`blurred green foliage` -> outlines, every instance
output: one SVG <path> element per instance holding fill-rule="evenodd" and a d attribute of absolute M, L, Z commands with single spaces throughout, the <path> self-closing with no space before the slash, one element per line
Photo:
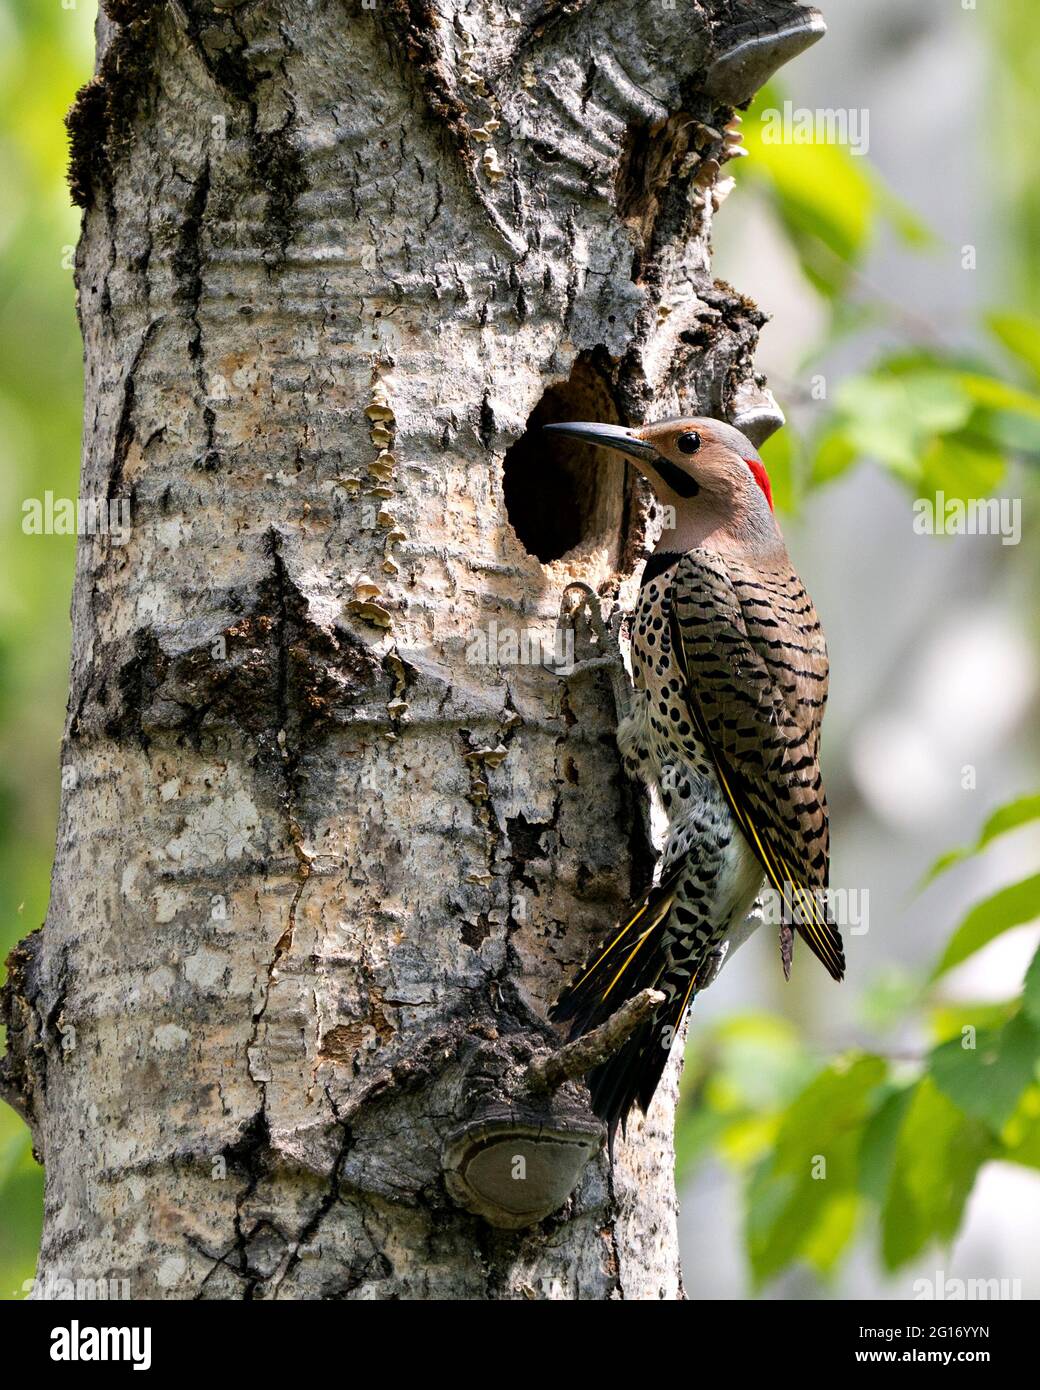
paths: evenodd
<path fill-rule="evenodd" d="M 757 1289 L 798 1261 L 825 1277 L 832 1272 L 859 1230 L 875 1231 L 882 1267 L 894 1272 L 938 1241 L 949 1245 L 959 1228 L 967 1200 L 982 1164 L 998 1159 L 1040 1169 L 1040 949 L 1028 970 L 1020 996 L 1000 1004 L 947 1003 L 941 996 L 940 977 L 996 936 L 1040 915 L 1040 876 L 998 891 L 970 909 L 930 979 L 917 985 L 909 1011 L 902 991 L 888 1024 L 905 1032 L 908 1022 L 929 1041 L 917 1057 L 859 1049 L 824 1063 L 813 1057 L 794 1028 L 762 1013 L 733 1018 L 706 1034 L 697 1034 L 687 1057 L 676 1149 L 681 1178 L 711 1151 L 743 1176 L 746 1204 L 745 1242 L 753 1282 Z M 997 812 L 987 824 L 1012 829 L 1014 818 Z M 873 1032 L 884 1033 L 883 1019 L 874 1015 Z"/>
<path fill-rule="evenodd" d="M 997 937 L 1040 916 L 1040 873 L 1001 888 L 966 911 L 927 981 L 880 980 L 862 996 L 861 1013 L 871 1034 L 915 1032 L 928 1040 L 916 1058 L 863 1049 L 826 1061 L 812 1055 L 797 1030 L 763 1013 L 732 1018 L 705 1035 L 697 1030 L 688 1054 L 676 1140 L 680 1177 L 712 1152 L 741 1175 L 745 1197 L 745 1246 L 753 1287 L 758 1290 L 793 1264 L 806 1264 L 825 1280 L 861 1232 L 873 1232 L 881 1267 L 895 1272 L 936 1243 L 952 1243 L 980 1168 L 995 1159 L 1040 1169 L 1040 950 L 1017 997 L 1000 1004 L 948 1004 L 941 993 L 944 975 Z M 935 255 L 939 243 L 880 183 L 865 162 L 838 145 L 769 144 L 760 138 L 762 111 L 783 108 L 782 92 L 774 85 L 760 93 L 744 122 L 748 181 L 760 191 L 790 241 L 807 284 L 827 308 L 828 329 L 798 377 L 806 380 L 836 343 L 878 326 L 901 339 L 863 371 L 845 378 L 807 431 L 787 428 L 763 449 L 780 506 L 793 511 L 806 492 L 867 461 L 883 466 L 916 497 L 943 491 L 949 500 L 989 497 L 1004 483 L 1010 460 L 1040 460 L 1040 286 L 1034 256 L 1020 256 L 1009 289 L 1019 307 L 990 312 L 979 326 L 979 349 L 954 351 L 861 279 L 861 266 L 882 231 L 894 236 L 909 254 Z M 1025 795 L 991 813 L 974 845 L 950 851 L 931 866 L 921 886 L 1040 815 L 1040 795 Z M 1034 57 L 1040 56 L 1040 21 L 1025 0 L 1012 0 L 999 24 L 1002 55 L 1021 40 Z M 1040 235 L 1040 205 L 1033 173 L 1021 169 L 1007 193 L 1028 248 Z M 1015 62 L 1022 106 L 1039 114 L 1034 68 Z"/>
<path fill-rule="evenodd" d="M 82 397 L 81 356 L 72 285 L 72 251 L 78 235 L 78 215 L 70 205 L 64 179 L 67 146 L 62 120 L 76 88 L 91 75 L 94 5 L 84 1 L 65 9 L 59 0 L 0 0 L 0 343 L 0 807 L 0 960 L 23 935 L 41 923 L 46 909 L 59 789 L 59 750 L 66 698 L 69 642 L 68 614 L 74 561 L 74 538 L 23 535 L 21 502 L 51 489 L 57 496 L 77 496 Z M 32 1158 L 27 1129 L 11 1111 L 0 1104 L 0 1298 L 11 1298 L 33 1274 L 41 1221 L 43 1174 Z"/>
<path fill-rule="evenodd" d="M 870 327 L 898 328 L 912 343 L 881 354 L 869 369 L 844 379 L 808 435 L 790 427 L 769 441 L 762 452 L 774 481 L 774 493 L 784 510 L 795 510 L 806 489 L 835 480 L 859 462 L 872 461 L 887 469 L 919 497 L 942 491 L 949 500 L 991 496 L 1006 476 L 1009 453 L 1040 457 L 1040 320 L 1024 312 L 996 311 L 985 317 L 986 349 L 975 353 L 955 352 L 935 341 L 934 331 L 879 295 L 877 288 L 863 280 L 863 262 L 883 232 L 895 237 L 909 253 L 962 257 L 961 248 L 943 247 L 918 218 L 886 189 L 867 162 L 840 145 L 776 143 L 763 139 L 763 112 L 783 109 L 783 92 L 772 83 L 759 94 L 744 120 L 745 144 L 751 156 L 740 175 L 761 192 L 793 248 L 806 281 L 827 308 L 829 325 L 813 356 L 819 361 L 836 343 Z M 799 369 L 800 380 L 814 371 L 813 361 Z"/>
<path fill-rule="evenodd" d="M 940 857 L 931 868 L 922 883 L 922 888 L 945 870 L 983 851 L 1000 836 L 1040 818 L 1040 795 L 1032 795 L 1019 798 L 999 808 L 987 818 L 974 845 L 949 851 Z"/>
<path fill-rule="evenodd" d="M 989 28 L 993 75 L 985 121 L 993 136 L 987 143 L 995 195 L 1006 222 L 1009 244 L 1015 254 L 1009 287 L 1009 300 L 1034 318 L 1040 315 L 1040 260 L 1035 251 L 1040 242 L 1040 182 L 1037 178 L 1035 140 L 1032 135 L 1040 126 L 1040 17 L 1034 0 L 1001 0 L 1001 4 L 979 7 Z"/>

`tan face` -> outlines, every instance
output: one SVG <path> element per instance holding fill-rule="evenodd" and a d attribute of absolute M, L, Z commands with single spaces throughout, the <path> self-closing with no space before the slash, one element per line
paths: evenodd
<path fill-rule="evenodd" d="M 650 481 L 661 501 L 680 508 L 707 504 L 729 511 L 773 509 L 767 470 L 751 442 L 732 426 L 709 418 L 691 417 L 632 428 L 587 422 L 548 425 L 545 429 L 618 451 L 631 459 Z"/>

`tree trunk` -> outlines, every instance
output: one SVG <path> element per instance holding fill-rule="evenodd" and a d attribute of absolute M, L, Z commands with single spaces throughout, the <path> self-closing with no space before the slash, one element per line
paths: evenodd
<path fill-rule="evenodd" d="M 559 1042 L 544 1015 L 565 979 L 645 883 L 652 863 L 634 796 L 620 774 L 608 669 L 548 670 L 533 637 L 552 649 L 564 586 L 581 579 L 610 603 L 630 606 L 636 568 L 660 518 L 635 477 L 536 433 L 546 420 L 717 413 L 767 432 L 776 410 L 752 375 L 759 311 L 709 274 L 709 239 L 730 112 L 798 43 L 802 12 L 785 0 L 484 0 L 270 3 L 110 0 L 100 21 L 98 71 L 70 114 L 73 192 L 85 209 L 77 272 L 87 377 L 81 496 L 129 509 L 130 525 L 81 538 L 73 602 L 73 647 L 56 862 L 47 924 L 14 952 L 4 1008 L 10 1036 L 4 1087 L 31 1123 L 48 1180 L 38 1291 L 45 1297 L 63 1280 L 126 1279 L 132 1298 L 678 1298 L 673 1165 L 674 1074 L 609 1165 L 581 1083 L 533 1086 L 527 1064 Z"/>

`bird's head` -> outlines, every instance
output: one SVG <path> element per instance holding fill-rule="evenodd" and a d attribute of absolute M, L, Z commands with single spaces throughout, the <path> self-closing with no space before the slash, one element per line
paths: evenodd
<path fill-rule="evenodd" d="M 661 502 L 674 506 L 678 512 L 710 510 L 734 516 L 772 513 L 773 503 L 767 470 L 752 442 L 733 426 L 710 418 L 690 417 L 634 427 L 588 422 L 559 423 L 543 426 L 549 432 L 570 436 L 591 444 L 616 451 L 631 459 L 649 480 Z"/>

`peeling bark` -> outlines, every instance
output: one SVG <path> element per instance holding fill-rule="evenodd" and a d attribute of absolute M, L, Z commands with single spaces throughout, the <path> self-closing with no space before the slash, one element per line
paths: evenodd
<path fill-rule="evenodd" d="M 524 431 L 582 413 L 631 422 L 680 412 L 773 418 L 751 362 L 762 314 L 710 274 L 709 241 L 732 102 L 750 96 L 748 65 L 725 57 L 747 32 L 780 35 L 755 47 L 755 81 L 798 47 L 801 10 L 786 0 L 620 0 L 322 3 L 106 2 L 96 75 L 71 112 L 72 190 L 85 210 L 77 273 L 87 379 L 81 495 L 131 501 L 130 539 L 83 538 L 78 557 L 63 800 L 48 922 L 15 952 L 3 1007 L 10 1034 L 4 1090 L 30 1121 L 48 1178 L 40 1279 L 125 1277 L 135 1298 L 678 1298 L 672 1146 L 674 1074 L 609 1167 L 580 1081 L 530 1088 L 530 1065 L 560 1043 L 544 1016 L 563 981 L 646 881 L 651 860 L 633 794 L 620 775 L 610 681 L 601 669 L 569 678 L 510 657 L 510 641 L 531 631 L 551 646 L 564 586 L 581 579 L 611 604 L 631 605 L 635 570 L 654 534 L 655 508 L 636 478 Z"/>

